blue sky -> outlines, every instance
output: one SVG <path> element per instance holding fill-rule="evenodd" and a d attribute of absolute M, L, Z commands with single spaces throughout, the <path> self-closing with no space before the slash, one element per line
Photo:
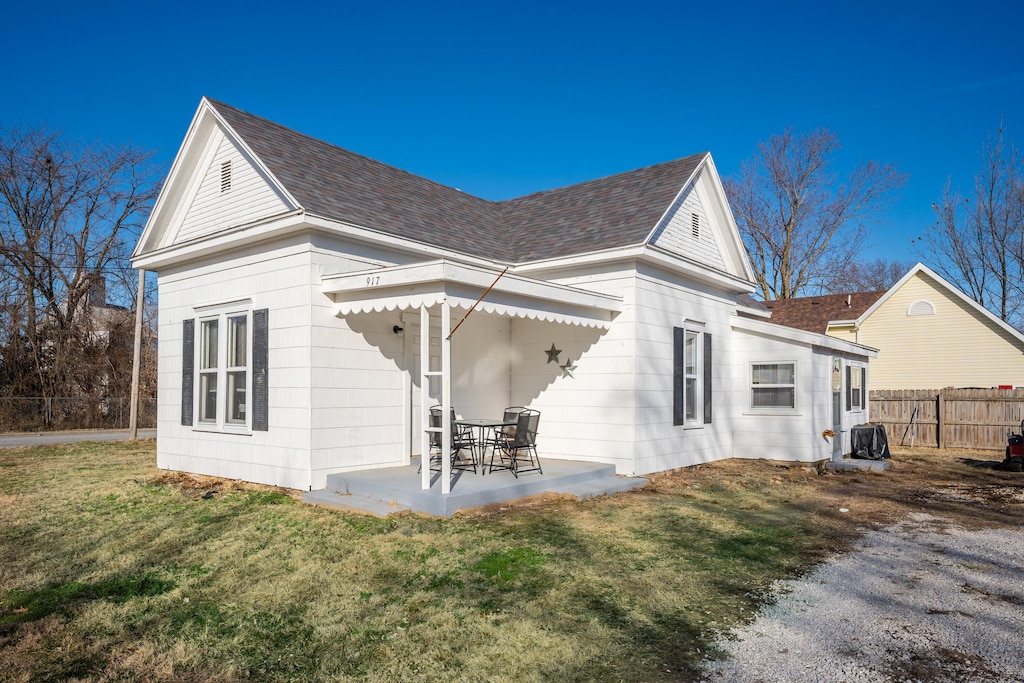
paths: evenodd
<path fill-rule="evenodd" d="M 791 127 L 800 132 L 826 126 L 842 139 L 837 171 L 868 159 L 895 163 L 910 179 L 875 236 L 871 257 L 918 261 L 910 241 L 934 221 L 931 207 L 949 178 L 960 188 L 970 189 L 985 138 L 1003 122 L 1007 137 L 1024 146 L 1024 2 L 1019 0 L 960 2 L 817 2 L 441 3 L 255 2 L 242 3 L 19 3 L 4 10 L 4 82 L 0 97 L 0 121 L 43 124 L 84 140 L 131 144 L 156 151 L 156 161 L 168 168 L 203 94 L 327 141 L 489 199 L 504 199 L 710 150 L 723 177 L 734 175 L 763 139 Z"/>

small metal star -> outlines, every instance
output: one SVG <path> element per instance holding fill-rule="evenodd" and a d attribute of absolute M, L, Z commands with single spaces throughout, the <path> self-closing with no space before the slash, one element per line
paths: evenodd
<path fill-rule="evenodd" d="M 563 372 L 563 377 L 567 376 L 574 379 L 573 371 L 578 367 L 573 364 L 571 360 L 567 360 L 566 364 L 559 366 Z"/>
<path fill-rule="evenodd" d="M 557 349 L 553 343 L 550 349 L 545 352 L 548 357 L 547 363 L 555 362 L 557 364 L 559 359 L 557 358 L 562 351 Z"/>

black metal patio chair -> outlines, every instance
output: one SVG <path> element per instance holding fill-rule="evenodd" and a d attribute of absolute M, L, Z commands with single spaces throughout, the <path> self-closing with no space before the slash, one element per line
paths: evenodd
<path fill-rule="evenodd" d="M 489 462 L 489 472 L 495 469 L 509 469 L 517 479 L 519 473 L 533 471 L 543 473 L 536 447 L 537 435 L 540 415 L 539 411 L 531 409 L 524 409 L 518 414 L 515 431 L 510 438 L 504 441 L 497 440 Z M 499 458 L 499 463 L 495 465 L 494 460 L 496 454 Z"/>
<path fill-rule="evenodd" d="M 461 428 L 456 424 L 455 412 L 452 408 L 450 412 L 451 428 L 451 470 L 471 471 L 477 474 L 477 464 L 473 456 L 474 449 L 476 442 L 471 429 Z M 442 431 L 429 431 L 430 454 L 430 471 L 441 472 Z M 443 410 L 441 406 L 432 406 L 429 411 L 430 428 L 438 429 L 442 426 L 441 419 Z M 468 459 L 463 452 L 469 450 Z"/>
<path fill-rule="evenodd" d="M 516 431 L 519 415 L 527 409 L 522 406 L 510 406 L 505 409 L 503 415 L 503 422 L 512 424 L 506 424 L 493 429 L 490 436 L 485 440 L 483 446 L 492 449 L 499 448 L 501 443 L 507 445 L 514 437 Z"/>

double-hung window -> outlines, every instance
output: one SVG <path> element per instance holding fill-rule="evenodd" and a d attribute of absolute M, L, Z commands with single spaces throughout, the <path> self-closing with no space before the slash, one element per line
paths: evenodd
<path fill-rule="evenodd" d="M 700 378 L 698 363 L 700 354 L 700 336 L 696 331 L 685 329 L 684 333 L 683 360 L 684 402 L 683 411 L 685 422 L 694 422 L 697 418 L 699 403 L 697 389 Z"/>
<path fill-rule="evenodd" d="M 226 310 L 199 318 L 198 353 L 198 421 L 200 425 L 210 427 L 245 428 L 248 424 L 248 398 L 251 394 L 249 365 L 251 356 L 250 310 Z"/>
<path fill-rule="evenodd" d="M 229 431 L 268 430 L 268 313 L 267 309 L 251 310 L 247 301 L 234 304 L 200 309 L 198 318 L 185 320 L 183 326 L 182 425 L 193 425 L 193 416 L 199 428 Z"/>
<path fill-rule="evenodd" d="M 673 425 L 694 426 L 711 423 L 711 335 L 703 331 L 703 326 L 689 324 L 684 327 L 674 328 L 674 362 Z"/>
<path fill-rule="evenodd" d="M 867 401 L 866 382 L 866 367 L 860 366 L 848 365 L 846 369 L 847 389 L 847 411 L 852 411 L 865 410 Z"/>
<path fill-rule="evenodd" d="M 789 361 L 784 362 L 751 363 L 751 395 L 750 404 L 752 410 L 785 410 L 790 411 L 796 409 L 796 363 Z"/>

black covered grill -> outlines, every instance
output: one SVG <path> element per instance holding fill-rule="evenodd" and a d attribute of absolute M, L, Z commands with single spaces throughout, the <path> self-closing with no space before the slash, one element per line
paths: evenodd
<path fill-rule="evenodd" d="M 890 458 L 890 454 L 884 424 L 866 424 L 852 427 L 851 432 L 851 457 L 858 459 L 880 460 Z"/>

